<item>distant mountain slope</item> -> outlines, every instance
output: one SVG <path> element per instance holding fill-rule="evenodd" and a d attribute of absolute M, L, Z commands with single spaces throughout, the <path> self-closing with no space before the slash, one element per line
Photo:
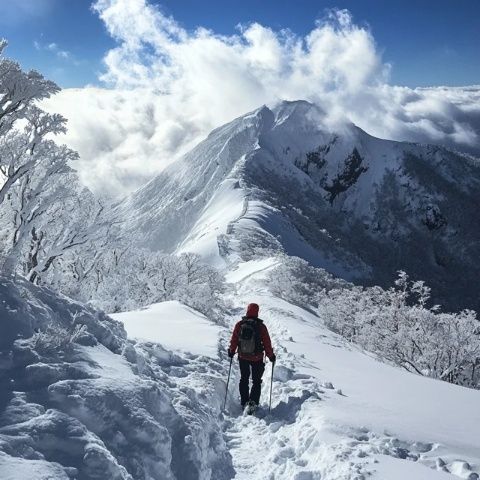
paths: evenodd
<path fill-rule="evenodd" d="M 289 254 L 299 256 L 344 278 L 366 284 L 389 284 L 399 269 L 404 269 L 414 278 L 424 279 L 432 287 L 434 299 L 449 308 L 480 308 L 475 284 L 479 273 L 480 247 L 478 240 L 480 216 L 477 206 L 480 200 L 480 163 L 468 156 L 435 146 L 395 142 L 374 138 L 351 123 L 335 131 L 326 125 L 322 111 L 307 101 L 282 102 L 273 110 L 263 107 L 213 131 L 208 138 L 117 207 L 117 213 L 124 221 L 124 234 L 135 242 L 162 251 L 195 250 L 217 265 L 239 257 L 246 258 L 261 247 L 283 249 Z"/>

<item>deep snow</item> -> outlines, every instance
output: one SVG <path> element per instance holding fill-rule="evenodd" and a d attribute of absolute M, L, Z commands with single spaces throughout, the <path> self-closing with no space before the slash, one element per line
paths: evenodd
<path fill-rule="evenodd" d="M 160 343 L 169 350 L 175 350 L 192 353 L 198 355 L 204 355 L 216 358 L 218 354 L 218 341 L 221 328 L 213 324 L 203 315 L 177 301 L 169 301 L 152 305 L 142 310 L 112 314 L 111 317 L 123 323 L 129 337 L 133 339 L 144 340 Z"/>
<path fill-rule="evenodd" d="M 331 480 L 416 480 L 458 478 L 474 480 L 480 471 L 480 392 L 421 377 L 380 362 L 326 329 L 321 319 L 311 311 L 274 297 L 269 290 L 268 273 L 280 260 L 271 257 L 234 265 L 226 275 L 230 286 L 227 296 L 233 305 L 228 328 L 221 328 L 207 318 L 176 302 L 154 305 L 148 309 L 116 315 L 135 339 L 127 340 L 121 323 L 25 282 L 15 285 L 5 279 L 0 282 L 0 305 L 2 336 L 2 413 L 0 417 L 0 479 L 95 478 L 144 479 Z M 268 414 L 268 389 L 272 368 L 267 362 L 260 408 L 255 417 L 242 416 L 238 396 L 238 366 L 234 360 L 226 410 L 222 412 L 228 363 L 225 353 L 232 325 L 243 313 L 246 304 L 253 301 L 261 304 L 260 314 L 270 330 L 278 360 L 274 372 L 272 412 Z M 45 355 L 30 349 L 25 339 L 48 322 L 87 324 L 88 333 L 70 352 Z"/>
<path fill-rule="evenodd" d="M 22 280 L 14 282 L 0 277 L 0 476 L 2 480 L 102 479 L 126 480 L 149 479 L 229 479 L 232 475 L 231 461 L 217 417 L 220 406 L 219 393 L 223 381 L 220 360 L 199 355 L 174 353 L 155 343 L 128 341 L 122 325 L 103 314 Z M 47 335 L 43 344 L 33 344 L 31 337 L 36 330 L 45 331 L 47 325 L 69 329 L 76 324 L 86 326 L 86 330 L 73 344 L 59 348 L 48 346 L 48 339 L 54 335 Z M 186 309 L 179 305 L 179 313 Z"/>

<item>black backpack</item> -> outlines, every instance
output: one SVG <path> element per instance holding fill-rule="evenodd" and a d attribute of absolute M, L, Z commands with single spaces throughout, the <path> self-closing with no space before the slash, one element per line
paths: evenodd
<path fill-rule="evenodd" d="M 262 352 L 263 351 L 260 332 L 259 329 L 259 323 L 257 319 L 251 318 L 247 318 L 242 321 L 239 336 L 239 343 L 238 348 L 240 354 L 246 354 L 250 355 Z"/>

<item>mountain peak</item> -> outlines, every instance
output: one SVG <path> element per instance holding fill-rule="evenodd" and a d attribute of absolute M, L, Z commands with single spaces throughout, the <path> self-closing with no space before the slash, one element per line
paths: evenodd
<path fill-rule="evenodd" d="M 305 100 L 288 101 L 284 100 L 277 104 L 273 109 L 277 124 L 280 124 L 288 118 L 298 121 L 305 122 L 305 120 L 312 121 L 322 124 L 325 117 L 325 113 L 321 108 L 314 104 Z"/>
<path fill-rule="evenodd" d="M 431 285 L 434 300 L 448 306 L 478 308 L 475 264 L 480 252 L 478 237 L 479 213 L 476 208 L 480 194 L 480 167 L 455 153 L 426 146 L 378 139 L 349 124 L 341 130 L 332 131 L 321 108 L 308 101 L 282 101 L 270 109 L 265 105 L 217 129 L 205 140 L 125 202 L 120 209 L 125 219 L 126 235 L 135 237 L 134 241 L 165 252 L 195 251 L 217 265 L 250 255 L 259 248 L 279 250 L 297 256 L 342 278 L 365 284 L 390 285 L 399 270 L 408 271 L 411 276 L 424 279 Z"/>

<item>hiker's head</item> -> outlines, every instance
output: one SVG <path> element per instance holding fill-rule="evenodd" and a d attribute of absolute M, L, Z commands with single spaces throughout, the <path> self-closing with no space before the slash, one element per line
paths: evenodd
<path fill-rule="evenodd" d="M 252 303 L 248 305 L 247 308 L 246 316 L 251 318 L 254 317 L 258 317 L 259 309 L 259 305 L 255 303 Z"/>

